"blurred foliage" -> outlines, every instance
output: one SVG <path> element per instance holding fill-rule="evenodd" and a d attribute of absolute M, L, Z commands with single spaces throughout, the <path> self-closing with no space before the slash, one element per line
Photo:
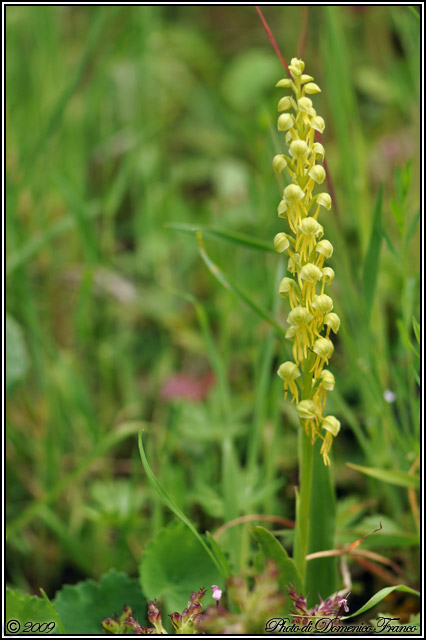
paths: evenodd
<path fill-rule="evenodd" d="M 293 519 L 297 416 L 284 402 L 276 369 L 288 346 L 242 301 L 220 287 L 200 259 L 194 237 L 165 226 L 169 223 L 209 226 L 270 242 L 281 225 L 275 214 L 279 192 L 270 159 L 281 148 L 274 124 L 278 94 L 273 84 L 284 74 L 252 6 L 167 6 L 9 6 L 6 10 L 7 176 L 7 336 L 8 358 L 7 456 L 8 581 L 31 593 L 42 584 L 50 595 L 64 582 L 99 576 L 112 566 L 135 575 L 145 545 L 172 518 L 146 482 L 136 446 L 137 421 L 144 420 L 147 457 L 169 496 L 203 531 L 254 511 Z M 341 502 L 339 540 L 351 541 L 378 526 L 381 515 L 399 528 L 382 532 L 390 537 L 389 553 L 397 556 L 407 584 L 418 583 L 415 514 L 406 489 L 367 478 L 344 463 L 414 474 L 419 447 L 418 335 L 419 331 L 419 129 L 420 29 L 409 7 L 270 6 L 264 10 L 286 59 L 302 54 L 322 88 L 317 107 L 328 125 L 324 135 L 329 169 L 336 193 L 334 213 L 324 224 L 335 247 L 333 298 L 343 324 L 333 360 L 338 392 L 331 394 L 329 410 L 343 421 L 334 456 L 335 476 Z M 208 255 L 253 301 L 284 325 L 286 315 L 273 286 L 284 268 L 278 257 L 206 234 Z M 163 388 L 179 372 L 197 381 L 214 371 L 216 383 L 206 387 L 202 402 L 164 394 Z M 245 527 L 231 527 L 221 538 L 236 571 L 246 565 L 251 543 Z M 368 593 L 384 578 L 353 565 L 353 580 L 364 581 Z M 362 288 L 376 283 L 366 302 Z M 383 196 L 378 215 L 378 192 L 382 184 Z M 114 440 L 124 424 L 130 428 Z M 292 533 L 283 532 L 285 545 Z"/>

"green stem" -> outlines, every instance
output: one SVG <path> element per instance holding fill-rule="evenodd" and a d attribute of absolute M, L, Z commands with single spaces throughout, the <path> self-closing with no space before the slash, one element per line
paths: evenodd
<path fill-rule="evenodd" d="M 310 536 L 310 529 L 311 527 L 310 516 L 312 485 L 313 465 L 313 448 L 310 436 L 307 435 L 303 423 L 299 431 L 298 455 L 299 457 L 299 484 L 300 488 L 297 500 L 295 533 L 294 558 L 299 570 L 303 585 L 305 586 L 306 570 L 306 558 Z M 303 376 L 302 399 L 311 399 L 312 393 L 312 374 L 311 370 L 313 358 L 310 353 L 304 363 L 303 372 Z"/>

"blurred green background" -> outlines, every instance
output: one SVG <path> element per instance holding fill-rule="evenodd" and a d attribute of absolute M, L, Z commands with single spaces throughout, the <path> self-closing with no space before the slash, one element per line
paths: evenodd
<path fill-rule="evenodd" d="M 10 6 L 6 8 L 7 250 L 7 577 L 11 584 L 33 593 L 42 585 L 50 595 L 64 582 L 99 576 L 112 566 L 136 575 L 142 551 L 151 537 L 172 518 L 147 483 L 137 451 L 137 430 L 144 426 L 148 458 L 162 485 L 201 530 L 215 531 L 222 523 L 253 512 L 294 518 L 294 486 L 297 482 L 296 412 L 283 401 L 282 386 L 274 371 L 290 350 L 265 321 L 213 278 L 199 257 L 195 235 L 167 227 L 168 222 L 210 226 L 269 242 L 284 225 L 275 214 L 281 190 L 271 166 L 272 155 L 285 150 L 283 138 L 276 130 L 276 102 L 284 94 L 273 86 L 285 73 L 266 36 L 253 6 L 34 7 Z M 369 479 L 346 466 L 346 462 L 408 473 L 416 469 L 419 433 L 418 353 L 419 267 L 420 21 L 411 7 L 270 6 L 263 10 L 286 59 L 300 55 L 322 90 L 314 104 L 327 123 L 323 138 L 335 194 L 334 209 L 320 220 L 336 249 L 331 264 L 337 275 L 330 292 L 343 321 L 332 364 L 337 386 L 326 407 L 342 421 L 342 430 L 334 446 L 334 471 L 339 499 L 339 545 L 351 541 L 384 523 L 383 535 L 364 542 L 399 562 L 407 585 L 418 581 L 416 502 L 406 488 Z M 276 283 L 286 267 L 277 256 L 205 234 L 206 250 L 228 277 L 285 326 L 287 303 L 278 299 Z M 237 526 L 220 537 L 238 567 L 246 565 L 249 539 Z M 353 581 L 373 586 L 389 584 L 390 576 L 354 564 Z"/>

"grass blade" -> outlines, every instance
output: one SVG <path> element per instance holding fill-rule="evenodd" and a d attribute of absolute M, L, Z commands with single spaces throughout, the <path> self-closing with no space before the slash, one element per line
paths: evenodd
<path fill-rule="evenodd" d="M 420 488 L 420 478 L 418 475 L 414 475 L 400 471 L 382 469 L 378 468 L 366 467 L 351 463 L 346 463 L 348 467 L 358 471 L 368 476 L 387 483 L 402 487 L 413 488 Z"/>
<path fill-rule="evenodd" d="M 202 225 L 197 225 L 168 223 L 164 226 L 167 228 L 191 234 L 197 234 L 197 232 L 201 232 L 206 235 L 215 236 L 248 248 L 275 253 L 275 250 L 270 242 L 260 240 L 244 234 L 225 230 L 218 229 Z"/>
<path fill-rule="evenodd" d="M 232 283 L 229 279 L 209 257 L 205 250 L 201 232 L 197 231 L 197 236 L 200 254 L 203 260 L 210 271 L 222 286 L 236 294 L 240 298 L 263 319 L 267 321 L 272 326 L 283 336 L 285 337 L 285 331 L 274 319 L 270 314 L 253 300 L 246 292 L 239 288 L 236 284 Z"/>
<path fill-rule="evenodd" d="M 420 596 L 419 592 L 411 588 L 404 585 L 398 585 L 394 586 L 388 587 L 382 589 L 369 599 L 360 609 L 348 616 L 345 616 L 341 618 L 343 621 L 361 614 L 364 613 L 378 604 L 388 595 L 394 591 L 398 591 L 408 593 L 414 595 Z"/>
<path fill-rule="evenodd" d="M 142 436 L 142 431 L 140 431 L 138 435 L 138 441 L 140 456 L 148 479 L 166 506 L 186 525 L 204 548 L 222 575 L 226 578 L 226 573 L 221 561 L 217 559 L 215 555 L 198 532 L 192 523 L 176 504 L 175 504 L 162 487 L 158 481 L 149 464 L 144 450 Z"/>
<path fill-rule="evenodd" d="M 367 321 L 369 324 L 373 304 L 378 272 L 380 252 L 382 240 L 381 221 L 382 215 L 383 187 L 381 184 L 378 194 L 374 211 L 372 227 L 369 244 L 364 262 L 362 280 Z"/>

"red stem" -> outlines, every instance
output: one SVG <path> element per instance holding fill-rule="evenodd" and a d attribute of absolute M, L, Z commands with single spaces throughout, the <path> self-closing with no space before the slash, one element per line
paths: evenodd
<path fill-rule="evenodd" d="M 267 23 L 259 6 L 256 5 L 255 8 L 258 13 L 268 37 L 278 57 L 285 68 L 289 76 L 293 81 L 293 78 L 286 61 L 282 55 L 277 44 L 273 35 Z"/>

